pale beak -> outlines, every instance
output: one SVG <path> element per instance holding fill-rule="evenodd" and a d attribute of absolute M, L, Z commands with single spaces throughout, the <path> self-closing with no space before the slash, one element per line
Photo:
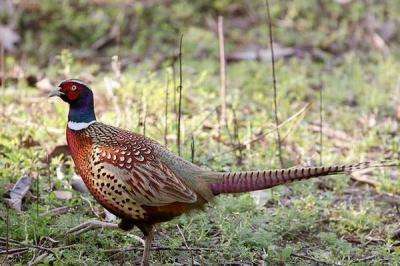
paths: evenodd
<path fill-rule="evenodd" d="M 64 93 L 59 90 L 61 88 L 57 88 L 53 89 L 49 94 L 48 97 L 60 96 L 65 95 Z"/>

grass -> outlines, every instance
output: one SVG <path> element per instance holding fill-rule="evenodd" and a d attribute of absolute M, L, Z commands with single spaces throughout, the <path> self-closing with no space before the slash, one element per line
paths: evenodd
<path fill-rule="evenodd" d="M 198 249 L 192 251 L 194 261 L 202 264 L 257 263 L 262 260 L 275 264 L 307 265 L 316 261 L 332 264 L 396 264 L 400 259 L 399 244 L 390 238 L 399 224 L 399 214 L 394 205 L 378 199 L 381 194 L 398 194 L 400 189 L 397 169 L 378 169 L 370 177 L 380 184 L 375 188 L 352 180 L 345 175 L 296 183 L 263 192 L 266 201 L 259 205 L 250 194 L 220 196 L 202 212 L 190 213 L 158 227 L 155 244 L 170 249 L 151 253 L 151 263 L 192 263 L 189 251 L 174 248 L 186 247 L 177 226 L 179 225 L 189 246 Z M 10 238 L 25 244 L 45 245 L 54 251 L 40 263 L 56 265 L 134 263 L 140 261 L 141 251 L 110 253 L 110 249 L 142 246 L 131 235 L 140 234 L 137 228 L 128 234 L 118 231 L 93 231 L 76 238 L 65 235 L 66 231 L 82 222 L 104 215 L 103 210 L 91 196 L 78 194 L 69 184 L 74 171 L 71 158 L 54 158 L 48 166 L 41 161 L 52 148 L 65 142 L 65 130 L 67 107 L 63 102 L 46 99 L 46 92 L 20 82 L 10 83 L 0 93 L 0 195 L 25 173 L 35 178 L 31 196 L 26 199 L 22 214 L 10 210 Z M 315 164 L 319 163 L 318 146 L 319 134 L 312 127 L 319 121 L 318 91 L 313 90 L 314 85 L 322 84 L 324 101 L 324 139 L 323 156 L 324 164 L 352 162 L 369 159 L 377 160 L 400 153 L 398 130 L 400 116 L 396 118 L 396 110 L 400 105 L 398 71 L 400 64 L 394 55 L 386 57 L 373 55 L 368 59 L 361 59 L 355 54 L 348 54 L 331 68 L 308 60 L 291 59 L 277 62 L 278 98 L 279 117 L 282 122 L 309 103 L 313 104 L 307 111 L 282 127 L 284 161 L 290 166 Z M 217 170 L 273 168 L 278 166 L 274 134 L 268 134 L 243 149 L 241 160 L 238 152 L 231 152 L 229 133 L 223 131 L 219 141 L 217 129 L 218 118 L 214 110 L 219 104 L 218 66 L 215 61 L 184 58 L 183 86 L 182 157 L 190 159 L 191 135 L 195 140 L 195 163 Z M 89 77 L 95 92 L 97 117 L 100 121 L 142 133 L 143 106 L 147 105 L 146 134 L 162 143 L 164 138 L 164 94 L 167 78 L 172 72 L 168 67 L 152 73 L 146 63 L 124 70 L 119 79 L 113 71 L 100 71 L 96 65 L 89 65 L 73 60 L 65 51 L 60 60 L 45 72 L 50 79 L 56 81 L 64 74 L 69 77 Z M 269 65 L 258 62 L 240 62 L 228 66 L 228 111 L 229 127 L 233 129 L 233 110 L 236 116 L 237 138 L 240 143 L 247 143 L 273 128 L 272 96 L 273 92 Z M 170 149 L 176 152 L 175 142 L 176 122 L 172 110 L 173 102 L 171 89 L 168 128 Z M 8 259 L 9 264 L 25 264 L 40 253 L 35 248 Z M 71 211 L 62 215 L 42 215 L 48 211 L 61 206 L 69 206 Z M 54 193 L 57 189 L 72 191 L 73 198 L 59 201 Z M 61 163 L 66 165 L 62 178 L 56 178 L 56 169 Z M 0 235 L 6 236 L 6 222 L 1 222 Z M 6 209 L 1 201 L 0 218 L 4 220 Z M 53 244 L 50 238 L 60 242 Z"/>

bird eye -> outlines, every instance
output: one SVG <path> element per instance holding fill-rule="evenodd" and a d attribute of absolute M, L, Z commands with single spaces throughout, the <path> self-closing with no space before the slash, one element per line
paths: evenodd
<path fill-rule="evenodd" d="M 72 85 L 71 90 L 74 91 L 77 89 L 76 85 Z"/>

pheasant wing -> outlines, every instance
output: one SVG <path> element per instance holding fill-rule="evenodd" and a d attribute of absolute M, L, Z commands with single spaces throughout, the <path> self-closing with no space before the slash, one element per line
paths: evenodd
<path fill-rule="evenodd" d="M 168 166 L 156 157 L 154 149 L 158 144 L 142 136 L 123 130 L 108 126 L 97 129 L 95 141 L 96 149 L 96 156 L 107 171 L 112 173 L 126 184 L 126 190 L 132 197 L 132 199 L 144 205 L 153 206 L 161 206 L 175 202 L 183 202 L 192 203 L 196 201 L 197 197 L 196 193 L 187 186 L 180 177 L 175 174 Z"/>

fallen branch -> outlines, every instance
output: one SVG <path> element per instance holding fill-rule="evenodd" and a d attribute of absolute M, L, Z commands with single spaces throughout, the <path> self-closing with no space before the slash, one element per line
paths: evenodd
<path fill-rule="evenodd" d="M 28 250 L 28 248 L 14 248 L 16 249 L 0 250 L 0 255 L 9 255 L 17 253 L 24 252 Z"/>
<path fill-rule="evenodd" d="M 134 251 L 143 251 L 143 247 L 137 247 L 131 246 L 131 247 L 119 249 L 112 249 L 106 250 L 103 252 L 112 253 L 116 253 Z M 187 247 L 175 247 L 177 248 L 169 247 L 158 246 L 154 246 L 149 250 L 158 251 L 163 251 L 168 250 L 175 251 L 173 250 L 182 251 L 187 251 Z M 218 251 L 218 249 L 212 248 L 192 247 L 191 246 L 191 250 L 194 251 L 200 252 L 203 251 Z"/>
<path fill-rule="evenodd" d="M 317 259 L 313 257 L 301 254 L 293 253 L 291 253 L 291 256 L 315 262 L 319 265 L 337 265 L 339 264 L 330 263 L 320 260 Z"/>
<path fill-rule="evenodd" d="M 9 243 L 16 245 L 21 246 L 25 248 L 33 248 L 48 252 L 54 254 L 54 252 L 50 249 L 45 247 L 29 244 L 25 244 L 15 240 L 9 239 Z M 1 237 L 0 238 L 0 243 L 5 243 L 7 240 L 5 238 Z"/>

